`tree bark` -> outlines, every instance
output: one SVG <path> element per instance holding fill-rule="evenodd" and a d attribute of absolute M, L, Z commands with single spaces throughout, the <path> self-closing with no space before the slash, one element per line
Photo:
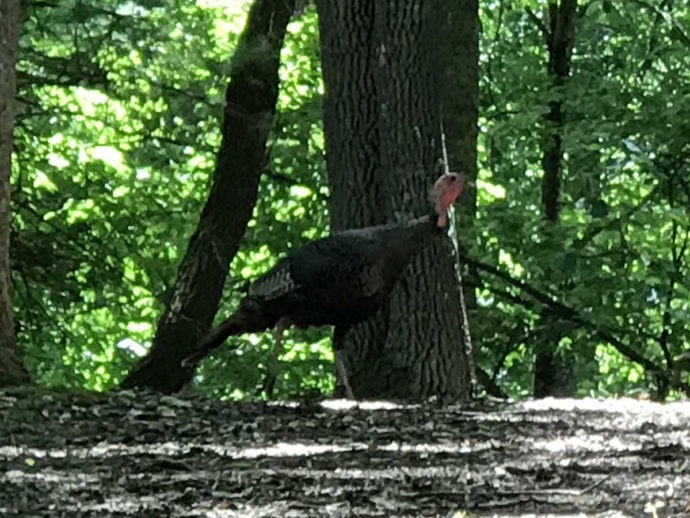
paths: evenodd
<path fill-rule="evenodd" d="M 324 126 L 326 137 L 326 154 L 331 192 L 330 205 L 331 226 L 336 230 L 400 220 L 427 213 L 430 209 L 426 196 L 430 185 L 442 170 L 440 87 L 441 64 L 438 59 L 440 1 L 396 0 L 387 2 L 319 0 L 317 4 L 321 36 L 322 62 L 326 91 L 324 102 Z M 374 317 L 352 329 L 346 339 L 343 358 L 355 396 L 363 398 L 384 397 L 418 399 L 436 395 L 450 400 L 467 397 L 470 377 L 467 366 L 460 292 L 452 246 L 447 238 L 440 240 L 413 262 L 405 279 L 398 284 L 389 301 Z"/>
<path fill-rule="evenodd" d="M 565 121 L 563 88 L 570 74 L 577 0 L 554 0 L 549 5 L 549 26 L 542 26 L 542 30 L 549 54 L 547 73 L 552 88 L 560 91 L 549 104 L 549 110 L 544 117 L 545 133 L 542 149 L 542 165 L 544 173 L 542 184 L 541 203 L 546 239 L 552 238 L 554 229 L 560 224 L 560 205 L 559 201 L 563 169 L 563 153 L 562 144 Z M 558 345 L 562 335 L 559 329 L 559 319 L 545 308 L 540 316 L 539 325 L 542 331 L 535 348 L 534 379 L 534 396 L 539 397 L 572 395 L 574 388 L 572 384 L 572 364 L 558 355 Z"/>
<path fill-rule="evenodd" d="M 191 378 L 192 372 L 179 366 L 181 361 L 195 350 L 195 345 L 209 330 L 219 303 L 230 262 L 236 253 L 255 204 L 260 176 L 266 160 L 266 142 L 275 111 L 279 83 L 278 72 L 281 48 L 287 25 L 294 10 L 294 0 L 256 0 L 249 13 L 245 30 L 233 58 L 229 85 L 227 89 L 222 138 L 210 193 L 179 269 L 170 300 L 158 325 L 151 350 L 123 381 L 122 387 L 145 387 L 165 392 L 177 391 Z"/>
<path fill-rule="evenodd" d="M 18 0 L 3 0 L 0 4 L 0 386 L 4 386 L 28 383 L 30 378 L 24 367 L 17 347 L 10 293 L 11 285 L 9 256 L 10 244 L 10 175 L 14 119 L 14 106 L 16 95 L 16 60 L 20 21 L 20 6 Z"/>

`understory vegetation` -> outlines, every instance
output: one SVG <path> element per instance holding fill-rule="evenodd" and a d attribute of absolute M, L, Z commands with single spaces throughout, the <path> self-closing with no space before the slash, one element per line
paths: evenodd
<path fill-rule="evenodd" d="M 543 1 L 480 1 L 480 81 L 477 206 L 475 215 L 456 214 L 455 227 L 462 249 L 464 282 L 475 290 L 467 311 L 477 366 L 509 397 L 531 396 L 535 347 L 546 323 L 558 339 L 558 355 L 572 367 L 576 395 L 647 395 L 661 399 L 690 394 L 690 65 L 690 5 L 671 0 L 596 0 L 578 6 L 570 78 L 557 88 L 547 78 L 549 51 L 543 37 Z M 19 47 L 18 96 L 11 181 L 13 302 L 20 348 L 27 368 L 37 384 L 103 390 L 116 386 L 148 347 L 206 195 L 218 148 L 229 64 L 250 6 L 240 0 L 183 2 L 169 0 L 99 1 L 26 2 Z M 323 93 L 316 9 L 307 5 L 290 23 L 282 52 L 278 108 L 254 214 L 232 266 L 217 319 L 221 320 L 236 307 L 246 283 L 271 267 L 282 254 L 329 231 L 321 104 Z M 256 397 L 273 342 L 269 332 L 230 338 L 236 347 L 221 348 L 200 366 L 194 384 L 201 392 L 234 399 Z M 277 398 L 331 391 L 334 381 L 329 331 L 323 328 L 287 332 Z M 540 205 L 545 116 L 554 100 L 563 102 L 563 171 L 559 225 L 545 228 Z"/>

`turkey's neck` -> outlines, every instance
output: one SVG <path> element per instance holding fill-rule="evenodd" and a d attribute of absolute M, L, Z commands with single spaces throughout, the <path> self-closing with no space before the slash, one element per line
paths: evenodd
<path fill-rule="evenodd" d="M 393 250 L 399 261 L 406 264 L 412 257 L 418 253 L 431 243 L 435 238 L 443 233 L 444 227 L 438 227 L 438 217 L 435 213 L 411 221 L 403 225 L 396 227 L 387 237 L 387 243 L 391 250 Z"/>

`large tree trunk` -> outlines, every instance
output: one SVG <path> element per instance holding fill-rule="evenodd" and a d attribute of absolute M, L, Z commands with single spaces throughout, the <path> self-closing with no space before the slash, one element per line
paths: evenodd
<path fill-rule="evenodd" d="M 324 123 L 326 135 L 326 153 L 331 191 L 330 210 L 332 228 L 336 230 L 398 220 L 427 213 L 430 209 L 427 199 L 429 186 L 441 171 L 440 66 L 437 49 L 441 3 L 416 0 L 380 2 L 365 0 L 340 1 L 317 0 L 320 24 L 323 70 L 326 89 L 324 104 Z M 408 275 L 395 289 L 389 301 L 374 317 L 351 330 L 342 353 L 354 394 L 362 398 L 384 397 L 417 399 L 434 395 L 451 399 L 460 399 L 468 395 L 470 378 L 467 366 L 460 291 L 452 247 L 448 239 L 441 239 L 411 264 Z"/>
<path fill-rule="evenodd" d="M 210 194 L 180 267 L 170 300 L 159 323 L 151 350 L 121 384 L 125 387 L 146 387 L 166 392 L 179 390 L 190 379 L 192 372 L 181 367 L 180 362 L 195 350 L 195 345 L 209 330 L 218 306 L 231 260 L 235 255 L 256 201 L 259 179 L 266 160 L 266 142 L 275 111 L 279 82 L 278 73 L 280 52 L 287 25 L 294 9 L 294 0 L 256 0 L 248 16 L 246 27 L 234 56 L 226 100 L 222 138 Z"/>
<path fill-rule="evenodd" d="M 541 204 L 546 240 L 553 238 L 555 228 L 560 224 L 560 206 L 559 202 L 563 165 L 563 152 L 562 145 L 565 117 L 562 89 L 570 73 L 577 0 L 554 0 L 549 5 L 549 26 L 541 26 L 549 54 L 549 59 L 547 71 L 552 88 L 561 89 L 561 93 L 549 103 L 549 110 L 544 117 L 545 127 L 542 154 L 542 162 L 543 172 Z M 534 396 L 539 397 L 572 395 L 574 388 L 572 381 L 572 364 L 558 354 L 558 345 L 562 335 L 559 329 L 559 318 L 546 309 L 540 315 L 539 324 L 541 335 L 536 342 L 535 351 L 534 376 Z"/>
<path fill-rule="evenodd" d="M 10 189 L 9 185 L 14 117 L 13 113 L 16 94 L 16 72 L 15 68 L 20 19 L 20 8 L 18 0 L 3 0 L 0 4 L 0 386 L 20 384 L 29 382 L 29 376 L 22 363 L 16 342 L 10 292 L 11 285 L 9 257 L 10 221 Z"/>

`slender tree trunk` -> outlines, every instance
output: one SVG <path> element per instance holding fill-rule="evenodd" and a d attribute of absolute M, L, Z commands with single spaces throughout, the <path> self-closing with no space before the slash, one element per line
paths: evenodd
<path fill-rule="evenodd" d="M 563 88 L 570 73 L 577 0 L 562 0 L 549 3 L 549 27 L 542 26 L 542 30 L 549 53 L 548 74 L 551 87 L 561 91 L 549 104 L 549 110 L 545 116 L 545 134 L 542 153 L 542 166 L 544 171 L 541 201 L 544 229 L 547 240 L 556 234 L 555 229 L 560 223 L 560 206 L 559 201 L 563 169 L 563 151 L 562 144 L 565 121 Z M 571 364 L 558 355 L 558 345 L 562 336 L 559 330 L 559 318 L 545 309 L 538 320 L 542 337 L 536 342 L 534 372 L 534 397 L 559 396 L 572 395 L 573 388 Z"/>
<path fill-rule="evenodd" d="M 0 4 L 0 386 L 28 383 L 30 378 L 24 367 L 17 347 L 10 294 L 11 287 L 9 253 L 10 227 L 10 186 L 9 186 L 14 118 L 14 106 L 16 95 L 16 58 L 20 20 L 20 8 L 18 0 L 3 0 Z"/>
<path fill-rule="evenodd" d="M 326 135 L 326 152 L 331 190 L 330 209 L 332 228 L 338 230 L 419 216 L 428 212 L 427 192 L 434 179 L 442 170 L 440 87 L 440 65 L 438 58 L 440 1 L 401 0 L 385 2 L 317 0 L 320 24 L 323 70 L 326 89 L 324 104 L 324 123 Z M 434 395 L 455 400 L 466 397 L 469 391 L 469 378 L 464 341 L 461 298 L 452 247 L 448 239 L 441 239 L 411 264 L 408 275 L 395 289 L 389 301 L 374 317 L 354 328 L 348 335 L 343 353 L 353 392 L 361 398 L 385 397 L 418 399 Z"/>
<path fill-rule="evenodd" d="M 170 300 L 159 323 L 151 350 L 121 384 L 125 387 L 146 387 L 166 392 L 176 391 L 189 381 L 192 373 L 180 366 L 180 361 L 193 352 L 196 344 L 209 330 L 219 303 L 230 262 L 235 255 L 256 201 L 259 179 L 266 160 L 266 142 L 275 111 L 279 82 L 278 73 L 280 52 L 287 25 L 294 9 L 294 0 L 256 0 L 249 13 L 245 30 L 233 58 L 229 85 L 226 94 L 226 104 L 221 143 L 209 198 L 201 214 L 197 229 L 189 243 L 187 251 L 181 262 Z"/>

